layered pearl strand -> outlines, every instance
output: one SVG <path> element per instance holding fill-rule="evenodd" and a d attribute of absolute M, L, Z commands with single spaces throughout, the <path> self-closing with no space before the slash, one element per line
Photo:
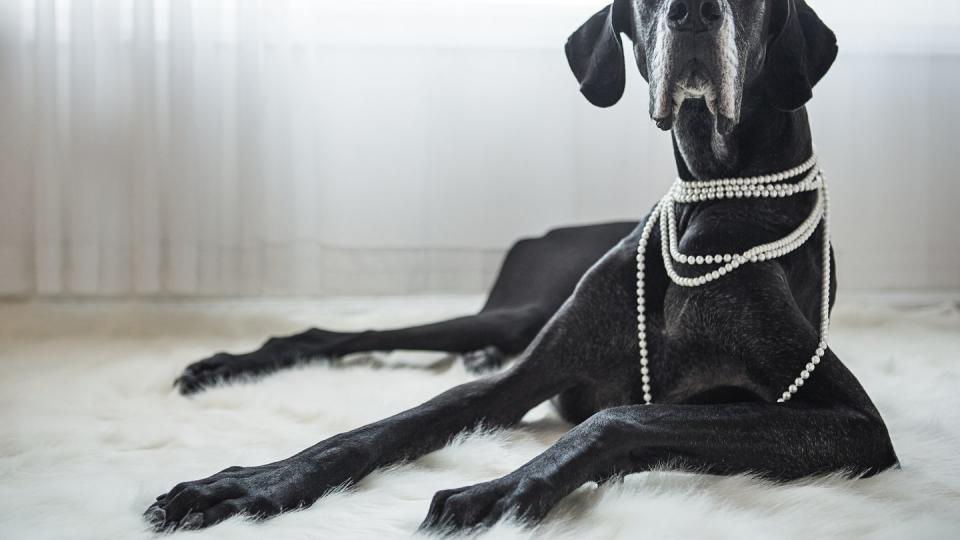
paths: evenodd
<path fill-rule="evenodd" d="M 673 283 L 683 287 L 698 287 L 719 279 L 746 264 L 777 259 L 799 248 L 812 236 L 821 222 L 823 222 L 820 340 L 811 358 L 799 375 L 782 394 L 777 403 L 789 401 L 811 376 L 826 352 L 829 326 L 830 258 L 829 211 L 829 198 L 823 174 L 814 155 L 803 164 L 783 172 L 756 177 L 689 182 L 678 179 L 667 193 L 659 202 L 643 227 L 637 250 L 637 325 L 644 401 L 648 406 L 653 401 L 647 343 L 645 308 L 645 255 L 650 236 L 658 222 L 661 234 L 661 250 L 665 270 Z M 689 203 L 713 200 L 755 198 L 781 198 L 812 191 L 818 193 L 815 205 L 808 217 L 793 231 L 779 240 L 753 247 L 742 252 L 701 255 L 684 254 L 679 250 L 675 208 L 675 203 Z M 716 269 L 693 277 L 682 277 L 676 271 L 674 262 L 691 266 L 702 265 L 719 265 Z M 787 184 L 783 181 L 804 175 L 799 182 Z"/>

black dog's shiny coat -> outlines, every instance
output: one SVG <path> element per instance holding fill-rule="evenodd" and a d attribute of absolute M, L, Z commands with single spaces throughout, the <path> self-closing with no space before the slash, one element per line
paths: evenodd
<path fill-rule="evenodd" d="M 720 280 L 693 289 L 674 286 L 665 273 L 659 253 L 660 235 L 655 231 L 646 257 L 647 325 L 655 404 L 643 406 L 636 334 L 636 249 L 640 228 L 636 227 L 588 269 L 561 306 L 544 306 L 541 294 L 562 292 L 594 257 L 582 257 L 566 268 L 560 256 L 540 275 L 531 275 L 508 259 L 488 304 L 510 308 L 486 310 L 475 317 L 403 331 L 351 335 L 330 350 L 324 333 L 273 341 L 265 347 L 266 355 L 334 354 L 366 348 L 436 348 L 465 351 L 496 345 L 506 353 L 518 352 L 535 335 L 514 366 L 501 373 L 453 388 L 418 407 L 329 439 L 287 459 L 259 467 L 232 467 L 203 480 L 179 484 L 146 511 L 157 528 L 208 526 L 237 513 L 268 515 L 310 504 L 331 488 L 356 482 L 375 469 L 439 449 L 458 433 L 476 426 L 504 427 L 516 424 L 529 409 L 552 398 L 565 418 L 579 424 L 541 455 L 501 479 L 436 493 L 423 526 L 451 530 L 491 524 L 512 511 L 535 522 L 579 485 L 666 464 L 678 469 L 717 474 L 753 473 L 779 481 L 838 471 L 856 475 L 875 474 L 898 462 L 881 416 L 857 381 L 831 350 L 795 398 L 783 405 L 774 402 L 801 370 L 818 342 L 821 231 L 798 250 L 778 260 L 747 265 Z M 716 152 L 717 121 L 701 101 L 686 101 L 672 124 L 679 174 L 684 178 L 756 175 L 788 168 L 804 161 L 813 150 L 804 102 L 837 53 L 833 35 L 802 0 L 767 0 L 768 63 L 744 80 L 742 115 L 727 139 L 724 157 Z M 689 253 L 734 252 L 784 236 L 808 214 L 814 201 L 810 195 L 779 199 L 724 200 L 678 206 L 681 251 Z M 639 59 L 647 26 L 631 27 L 620 0 L 586 23 L 572 38 L 567 53 L 584 94 L 595 103 L 611 105 L 623 90 L 616 68 L 620 31 L 634 39 Z M 619 232 L 601 228 L 597 246 Z M 636 0 L 643 10 L 656 5 L 655 0 Z M 569 278 L 561 288 L 553 282 L 554 275 Z M 558 242 L 542 253 L 555 255 Z"/>

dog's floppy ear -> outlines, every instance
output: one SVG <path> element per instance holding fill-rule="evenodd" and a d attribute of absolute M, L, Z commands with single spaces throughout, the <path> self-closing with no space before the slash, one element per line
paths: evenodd
<path fill-rule="evenodd" d="M 827 72 L 837 56 L 838 49 L 835 35 L 808 5 L 804 0 L 775 0 L 771 20 L 772 38 L 768 45 L 764 69 L 769 99 L 775 108 L 785 111 L 792 111 L 800 108 L 812 98 L 812 89 Z"/>
<path fill-rule="evenodd" d="M 569 65 L 580 84 L 580 92 L 593 104 L 600 107 L 609 107 L 616 103 L 622 96 L 625 86 L 625 61 L 620 32 L 630 32 L 628 1 L 616 0 L 613 4 L 609 5 L 594 15 L 567 39 L 565 50 Z"/>

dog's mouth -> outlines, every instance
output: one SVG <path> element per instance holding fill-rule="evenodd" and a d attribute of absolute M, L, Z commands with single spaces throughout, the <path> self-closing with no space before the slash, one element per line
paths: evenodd
<path fill-rule="evenodd" d="M 724 90 L 720 70 L 711 69 L 705 62 L 695 58 L 684 64 L 682 68 L 674 72 L 673 79 L 660 87 L 660 95 L 653 97 L 659 104 L 653 108 L 660 114 L 653 115 L 653 119 L 661 129 L 668 130 L 672 128 L 681 112 L 694 111 L 700 115 L 704 110 L 714 118 L 717 133 L 727 136 L 733 129 L 736 123 L 736 119 L 725 103 L 729 101 L 726 96 L 732 89 Z M 697 101 L 706 107 L 696 107 L 684 108 L 684 104 Z"/>
<path fill-rule="evenodd" d="M 716 114 L 717 96 L 716 87 L 709 75 L 705 66 L 697 60 L 693 60 L 684 68 L 674 85 L 672 98 L 673 106 L 672 112 L 675 117 L 680 108 L 687 99 L 704 99 L 711 114 Z"/>

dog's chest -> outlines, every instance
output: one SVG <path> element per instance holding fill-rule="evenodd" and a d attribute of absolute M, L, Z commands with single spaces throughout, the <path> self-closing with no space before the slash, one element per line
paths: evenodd
<path fill-rule="evenodd" d="M 752 381 L 750 358 L 745 352 L 751 339 L 750 333 L 738 321 L 737 310 L 731 307 L 737 302 L 721 289 L 682 290 L 668 299 L 669 306 L 665 313 L 660 350 L 655 353 L 653 370 L 657 377 L 662 401 L 683 402 L 698 401 L 698 396 L 711 395 L 722 389 L 736 388 L 755 395 L 763 394 L 763 390 Z"/>
<path fill-rule="evenodd" d="M 763 391 L 753 383 L 744 366 L 722 358 L 694 359 L 687 357 L 672 357 L 665 360 L 672 366 L 663 370 L 660 378 L 661 394 L 658 401 L 672 403 L 703 403 L 729 401 L 742 401 L 754 399 Z M 737 397 L 725 399 L 719 396 L 733 396 Z"/>

